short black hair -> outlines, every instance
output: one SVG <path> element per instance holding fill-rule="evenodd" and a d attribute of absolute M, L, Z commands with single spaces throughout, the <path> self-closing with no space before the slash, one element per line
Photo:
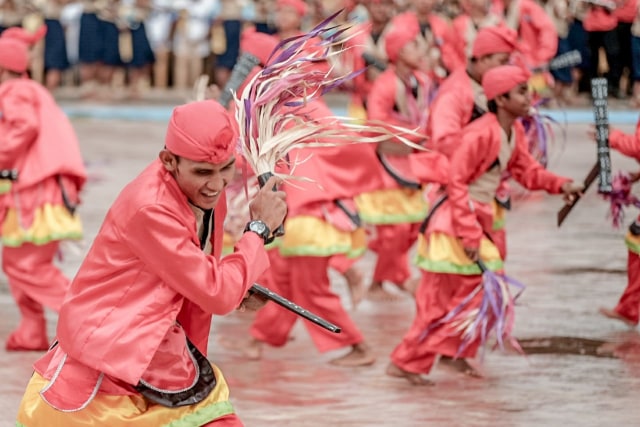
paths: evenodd
<path fill-rule="evenodd" d="M 495 99 L 494 99 L 487 101 L 487 107 L 490 112 L 496 114 L 498 108 Z M 509 98 L 509 94 L 508 92 L 506 93 L 498 96 L 502 96 L 508 99 Z"/>

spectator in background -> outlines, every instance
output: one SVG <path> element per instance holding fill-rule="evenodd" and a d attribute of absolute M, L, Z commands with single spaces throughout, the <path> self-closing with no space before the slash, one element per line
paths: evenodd
<path fill-rule="evenodd" d="M 70 1 L 66 0 L 50 0 L 44 4 L 43 12 L 47 28 L 47 32 L 45 36 L 44 63 L 45 73 L 45 86 L 50 90 L 56 89 L 60 84 L 62 80 L 62 73 L 70 67 L 66 49 L 66 42 L 64 29 L 60 20 L 63 7 Z"/>
<path fill-rule="evenodd" d="M 638 0 L 616 0 L 617 8 L 613 11 L 618 21 L 616 30 L 620 49 L 621 74 L 628 75 L 626 90 L 626 95 L 631 95 L 634 78 L 633 73 L 633 60 L 631 42 L 631 28 L 637 13 Z"/>
<path fill-rule="evenodd" d="M 547 13 L 551 18 L 558 34 L 558 46 L 556 56 L 561 55 L 570 51 L 571 47 L 568 36 L 569 34 L 569 25 L 570 19 L 568 4 L 567 0 L 546 0 L 545 9 Z M 563 68 L 551 71 L 555 81 L 554 88 L 554 95 L 557 102 L 561 105 L 570 105 L 572 97 L 571 93 L 573 78 L 571 68 Z"/>

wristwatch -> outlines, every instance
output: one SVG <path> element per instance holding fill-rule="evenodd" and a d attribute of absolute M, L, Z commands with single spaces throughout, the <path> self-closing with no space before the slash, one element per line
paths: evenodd
<path fill-rule="evenodd" d="M 269 243 L 269 239 L 271 232 L 269 228 L 263 221 L 257 220 L 252 220 L 245 226 L 244 233 L 249 231 L 253 232 L 257 234 L 264 240 L 265 244 Z"/>

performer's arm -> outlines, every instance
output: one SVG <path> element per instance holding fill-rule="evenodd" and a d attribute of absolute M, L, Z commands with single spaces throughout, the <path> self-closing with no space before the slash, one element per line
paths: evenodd
<path fill-rule="evenodd" d="M 245 233 L 236 244 L 234 253 L 226 256 L 220 262 L 213 256 L 207 255 L 190 240 L 188 231 L 174 214 L 159 206 L 148 206 L 139 210 L 126 226 L 126 230 L 120 230 L 121 238 L 127 242 L 134 253 L 145 263 L 152 274 L 157 274 L 163 282 L 201 307 L 205 312 L 222 315 L 230 312 L 239 306 L 251 286 L 269 266 L 269 262 L 263 240 L 253 232 Z"/>
<path fill-rule="evenodd" d="M 457 237 L 461 239 L 464 248 L 479 248 L 480 242 L 483 235 L 483 231 L 474 212 L 473 203 L 470 198 L 468 186 L 470 181 L 486 154 L 486 140 L 487 136 L 479 135 L 475 132 L 468 132 L 463 138 L 453 155 L 450 162 L 449 179 L 447 186 L 448 197 L 452 208 L 452 223 Z"/>
<path fill-rule="evenodd" d="M 528 65 L 535 67 L 542 66 L 549 62 L 556 54 L 558 43 L 558 36 L 557 31 L 553 22 L 544 9 L 534 2 L 531 2 L 528 9 L 530 22 L 536 30 L 537 39 L 532 47 L 535 54 L 533 55 L 536 63 Z"/>
<path fill-rule="evenodd" d="M 430 147 L 443 153 L 450 158 L 460 144 L 461 132 L 463 120 L 464 108 L 463 100 L 455 91 L 451 90 L 438 96 L 433 106 L 430 119 L 431 131 Z"/>
<path fill-rule="evenodd" d="M 10 91 L 2 95 L 0 102 L 0 168 L 7 169 L 15 167 L 15 162 L 20 153 L 26 150 L 36 139 L 38 135 L 40 125 L 37 111 L 29 92 L 21 91 Z"/>
<path fill-rule="evenodd" d="M 562 185 L 566 182 L 572 181 L 567 178 L 559 176 L 548 171 L 530 155 L 526 147 L 526 137 L 522 128 L 518 126 L 514 129 L 516 141 L 516 146 L 508 166 L 509 170 L 513 176 L 521 185 L 530 190 L 544 190 L 552 194 L 558 194 L 562 193 Z"/>
<path fill-rule="evenodd" d="M 617 129 L 610 130 L 609 139 L 610 148 L 620 152 L 626 156 L 634 158 L 640 161 L 640 126 L 638 126 L 634 135 L 624 133 Z"/>

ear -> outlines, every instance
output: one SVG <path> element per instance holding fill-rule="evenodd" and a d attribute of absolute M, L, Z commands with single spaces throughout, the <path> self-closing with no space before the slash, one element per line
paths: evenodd
<path fill-rule="evenodd" d="M 504 108 L 505 103 L 506 99 L 504 95 L 500 95 L 495 98 L 495 101 L 498 108 Z"/>
<path fill-rule="evenodd" d="M 166 170 L 172 173 L 176 171 L 177 167 L 177 160 L 175 155 L 166 149 L 162 149 L 159 154 L 159 158 L 163 164 Z"/>

